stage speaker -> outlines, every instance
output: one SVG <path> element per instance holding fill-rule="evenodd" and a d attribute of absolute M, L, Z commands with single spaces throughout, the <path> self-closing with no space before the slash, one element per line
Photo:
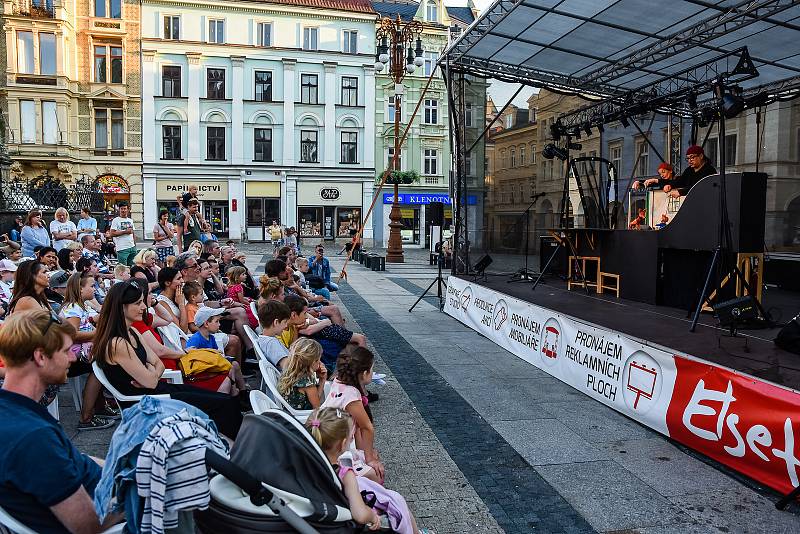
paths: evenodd
<path fill-rule="evenodd" d="M 435 226 L 444 227 L 444 204 L 441 202 L 429 202 L 426 212 L 426 216 L 431 226 Z"/>
<path fill-rule="evenodd" d="M 714 314 L 718 319 L 721 326 L 725 326 L 740 325 L 748 320 L 757 319 L 758 315 L 758 311 L 752 297 L 746 296 L 736 298 L 722 302 L 713 305 Z"/>
<path fill-rule="evenodd" d="M 473 266 L 473 270 L 479 274 L 483 274 L 485 270 L 494 260 L 487 254 L 486 254 L 479 259 L 477 263 Z"/>
<path fill-rule="evenodd" d="M 540 236 L 539 249 L 539 258 L 540 260 L 539 271 L 542 272 L 547 262 L 555 251 L 556 255 L 550 265 L 549 272 L 551 274 L 562 276 L 566 273 L 567 267 L 567 260 L 566 249 L 560 246 L 556 240 L 549 235 Z"/>

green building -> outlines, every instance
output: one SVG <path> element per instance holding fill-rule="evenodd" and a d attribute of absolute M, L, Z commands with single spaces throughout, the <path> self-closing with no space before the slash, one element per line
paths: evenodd
<path fill-rule="evenodd" d="M 418 177 L 413 184 L 399 186 L 402 218 L 405 227 L 402 232 L 404 246 L 426 247 L 430 223 L 426 221 L 426 206 L 432 201 L 445 201 L 446 229 L 452 224 L 449 196 L 449 176 L 451 168 L 451 151 L 449 135 L 449 117 L 446 87 L 442 76 L 436 72 L 400 152 L 400 171 L 416 171 Z M 446 7 L 442 0 L 424 0 L 420 2 L 399 1 L 393 2 L 373 2 L 373 8 L 380 16 L 394 19 L 399 15 L 403 23 L 415 20 L 423 22 L 422 45 L 424 52 L 424 65 L 405 77 L 403 99 L 400 111 L 401 134 L 413 114 L 428 79 L 450 38 L 471 23 L 478 14 L 471 0 L 467 7 Z M 388 168 L 394 155 L 394 83 L 385 70 L 376 74 L 375 152 L 376 183 L 380 182 L 383 171 Z M 394 187 L 386 183 L 373 212 L 374 242 L 376 246 L 387 247 L 389 234 L 388 227 Z M 468 100 L 466 111 L 467 126 L 482 127 L 486 84 L 481 84 L 480 96 L 474 104 Z M 471 169 L 482 171 L 474 163 L 483 159 L 472 155 Z"/>

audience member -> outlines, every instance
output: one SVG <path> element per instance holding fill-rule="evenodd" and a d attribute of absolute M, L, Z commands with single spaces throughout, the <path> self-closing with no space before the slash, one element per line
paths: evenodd
<path fill-rule="evenodd" d="M 130 266 L 132 265 L 132 261 L 137 252 L 134 234 L 135 230 L 135 226 L 130 216 L 130 204 L 126 201 L 120 201 L 118 205 L 119 215 L 112 220 L 109 234 L 113 238 L 117 259 L 119 263 Z"/>
<path fill-rule="evenodd" d="M 17 269 L 15 277 L 12 297 L 9 303 L 8 310 L 8 315 L 18 312 L 40 309 L 53 313 L 44 290 L 49 287 L 49 279 L 44 265 L 35 260 L 27 260 L 20 263 Z"/>
<path fill-rule="evenodd" d="M 50 234 L 47 228 L 44 227 L 42 220 L 42 212 L 36 208 L 29 211 L 25 220 L 25 224 L 21 231 L 21 237 L 22 253 L 25 258 L 34 258 L 34 247 L 50 247 Z"/>
<path fill-rule="evenodd" d="M 243 285 L 247 272 L 246 268 L 236 266 L 229 269 L 227 272 L 229 282 L 228 287 L 227 298 L 231 299 L 235 302 L 244 305 L 251 329 L 258 327 L 258 320 L 253 313 L 250 304 L 253 301 L 244 295 L 244 289 Z"/>
<path fill-rule="evenodd" d="M 75 271 L 75 265 L 72 260 L 72 251 L 66 248 L 62 248 L 62 249 L 58 251 L 57 257 L 58 263 L 59 268 L 70 273 Z"/>
<path fill-rule="evenodd" d="M 184 206 L 187 210 L 183 218 L 182 231 L 183 252 L 189 251 L 191 246 L 196 240 L 202 246 L 201 238 L 202 228 L 201 219 L 198 214 L 199 208 L 199 201 L 195 198 L 191 198 Z M 201 250 L 196 255 L 200 255 Z"/>
<path fill-rule="evenodd" d="M 113 285 L 121 282 L 125 282 L 131 279 L 131 269 L 127 265 L 121 264 L 117 264 L 114 268 L 113 276 L 114 274 Z"/>
<path fill-rule="evenodd" d="M 287 327 L 291 313 L 288 307 L 283 303 L 273 300 L 259 304 L 257 311 L 262 330 L 258 338 L 258 345 L 262 353 L 272 365 L 279 369 L 283 369 L 287 363 L 288 349 L 276 336 L 280 335 Z"/>
<path fill-rule="evenodd" d="M 65 208 L 59 207 L 55 212 L 55 219 L 51 222 L 49 226 L 52 239 L 52 245 L 58 252 L 68 243 L 77 239 L 77 226 L 69 218 L 69 214 Z"/>
<path fill-rule="evenodd" d="M 218 351 L 224 355 L 223 348 L 218 345 L 217 336 L 226 334 L 220 333 L 220 316 L 226 313 L 224 309 L 203 307 L 196 314 L 193 322 L 198 330 L 186 341 L 186 349 L 210 349 Z M 231 361 L 231 367 L 224 382 L 220 385 L 217 391 L 235 396 L 242 392 L 248 392 L 249 388 L 244 380 L 240 365 L 237 361 Z"/>
<path fill-rule="evenodd" d="M 186 303 L 186 309 L 190 330 L 194 332 L 196 328 L 193 323 L 197 312 L 203 305 L 203 290 L 199 283 L 195 281 L 189 281 L 183 283 L 183 292 Z M 221 313 L 225 311 L 223 308 L 214 308 Z"/>
<path fill-rule="evenodd" d="M 49 246 L 43 246 L 37 250 L 35 256 L 50 272 L 58 270 L 58 258 L 57 253 L 55 249 Z"/>
<path fill-rule="evenodd" d="M 331 270 L 329 260 L 324 257 L 324 247 L 318 244 L 315 248 L 315 255 L 313 260 L 310 265 L 311 271 L 325 282 L 327 288 L 332 291 L 338 291 L 338 285 L 331 281 Z"/>
<path fill-rule="evenodd" d="M 157 276 L 160 268 L 157 264 L 157 252 L 153 249 L 143 249 L 133 258 L 134 268 L 138 268 L 136 272 L 142 272 L 145 276 L 150 284 L 150 289 L 153 290 L 158 287 Z M 132 276 L 136 275 L 132 268 L 131 274 Z"/>
<path fill-rule="evenodd" d="M 175 228 L 173 224 L 169 222 L 169 213 L 166 209 L 159 211 L 159 219 L 153 229 L 154 246 L 158 260 L 162 267 L 166 265 L 166 258 L 171 255 L 175 254 L 173 239 L 175 235 Z"/>
<path fill-rule="evenodd" d="M 65 383 L 69 366 L 75 355 L 69 350 L 74 332 L 71 325 L 57 322 L 48 310 L 36 309 L 18 313 L 6 321 L 0 331 L 0 356 L 6 368 L 6 375 L 0 397 L 0 463 L 4 467 L 0 485 L 0 500 L 4 510 L 34 532 L 44 533 L 69 532 L 96 533 L 109 526 L 116 518 L 101 526 L 92 501 L 93 492 L 100 478 L 101 468 L 94 460 L 78 451 L 67 436 L 61 426 L 37 401 L 50 385 Z"/>
<path fill-rule="evenodd" d="M 88 235 L 95 236 L 97 233 L 97 220 L 93 217 L 92 217 L 88 207 L 81 208 L 80 217 L 77 226 L 77 239 L 81 241 L 83 237 Z"/>
<path fill-rule="evenodd" d="M 183 279 L 181 272 L 174 268 L 165 267 L 159 272 L 158 281 L 161 292 L 157 297 L 155 309 L 157 314 L 166 320 L 175 324 L 184 332 L 188 332 L 188 314 L 186 308 L 186 303 L 182 289 Z"/>
<path fill-rule="evenodd" d="M 13 259 L 12 256 L 17 256 L 17 259 L 21 258 L 21 245 L 15 241 L 11 239 L 5 234 L 0 235 L 0 253 L 4 257 Z"/>
<path fill-rule="evenodd" d="M 11 301 L 15 275 L 18 268 L 13 262 L 7 259 L 0 260 L 0 301 L 6 305 Z"/>
<path fill-rule="evenodd" d="M 219 244 L 217 240 L 210 239 L 204 242 L 202 254 L 199 256 L 203 259 L 207 259 L 211 257 L 218 257 L 220 253 L 220 248 Z"/>
<path fill-rule="evenodd" d="M 5 234 L 10 240 L 19 243 L 21 239 L 21 232 L 23 228 L 25 217 L 21 214 L 17 214 L 14 218 Z"/>
<path fill-rule="evenodd" d="M 83 257 L 92 259 L 97 263 L 98 271 L 103 278 L 113 278 L 110 268 L 101 252 L 102 252 L 102 243 L 95 235 L 84 235 L 81 239 L 81 243 L 83 248 L 82 253 Z"/>
<path fill-rule="evenodd" d="M 327 370 L 321 361 L 322 347 L 314 340 L 307 338 L 300 338 L 290 346 L 287 364 L 278 382 L 278 389 L 280 393 L 291 407 L 297 410 L 309 410 L 318 408 L 325 396 L 324 389 L 327 378 Z"/>
<path fill-rule="evenodd" d="M 47 297 L 50 308 L 59 313 L 65 297 L 67 283 L 70 275 L 70 273 L 62 270 L 58 270 L 50 275 L 48 286 L 45 290 L 45 294 Z"/>

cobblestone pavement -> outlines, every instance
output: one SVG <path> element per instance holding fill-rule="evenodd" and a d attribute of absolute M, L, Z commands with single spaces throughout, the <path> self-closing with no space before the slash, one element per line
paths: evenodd
<path fill-rule="evenodd" d="M 435 269 L 427 264 L 427 251 L 410 249 L 404 265 L 387 265 L 386 272 L 370 272 L 357 263 L 348 268 L 349 280 L 334 298 L 341 307 L 351 329 L 365 333 L 377 357 L 375 369 L 388 374 L 386 386 L 370 386 L 381 398 L 373 407 L 378 448 L 386 464 L 387 486 L 405 495 L 420 524 L 441 533 L 596 532 L 636 534 L 800 532 L 798 508 L 786 513 L 774 510 L 774 494 L 756 491 L 717 467 L 696 458 L 650 430 L 597 403 L 519 359 L 436 309 L 435 288 L 411 314 L 407 310 L 435 276 Z M 77 419 L 68 386 L 60 395 L 62 422 L 81 450 L 104 457 L 113 430 L 80 433 L 75 430 Z M 248 265 L 261 272 L 270 246 L 248 244 L 239 247 L 248 254 Z M 331 255 L 332 267 L 340 269 L 344 258 Z"/>

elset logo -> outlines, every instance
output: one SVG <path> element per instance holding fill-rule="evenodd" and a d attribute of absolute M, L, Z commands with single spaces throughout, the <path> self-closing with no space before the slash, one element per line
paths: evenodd
<path fill-rule="evenodd" d="M 556 364 L 562 344 L 562 328 L 559 321 L 555 318 L 551 316 L 544 324 L 541 335 L 539 344 L 540 348 L 539 353 L 544 364 L 548 366 L 552 366 Z"/>

